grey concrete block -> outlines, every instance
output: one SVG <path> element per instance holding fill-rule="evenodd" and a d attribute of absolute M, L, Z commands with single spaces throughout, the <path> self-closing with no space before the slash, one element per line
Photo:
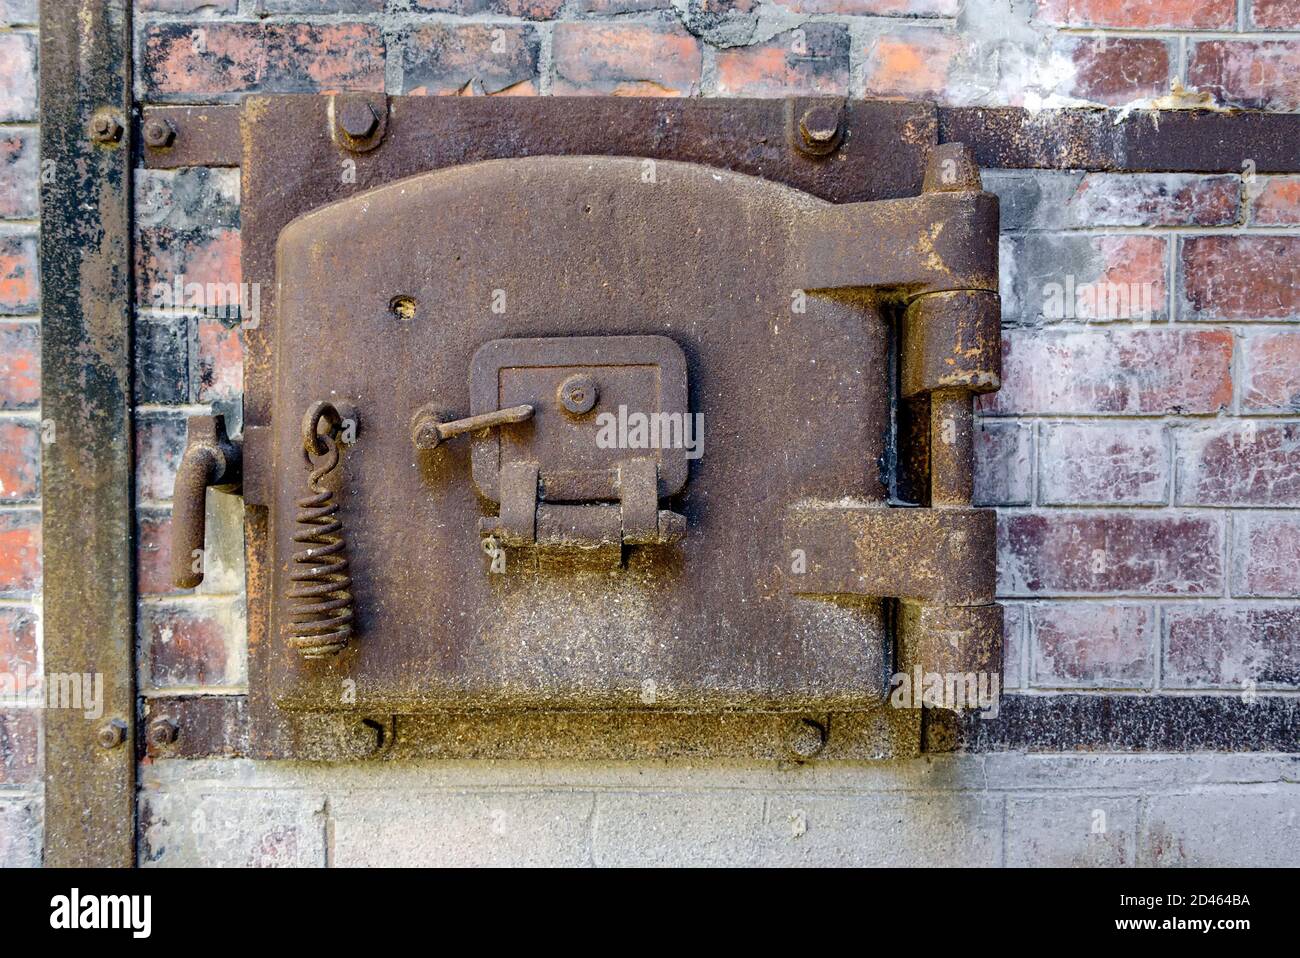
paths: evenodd
<path fill-rule="evenodd" d="M 473 792 L 447 791 L 394 793 L 366 790 L 349 793 L 331 801 L 330 812 L 333 834 L 332 864 L 342 867 L 369 866 L 584 866 L 592 863 L 589 840 L 593 801 L 591 793 L 527 791 Z"/>
<path fill-rule="evenodd" d="M 287 791 L 181 789 L 144 794 L 141 800 L 141 865 L 152 866 L 265 867 L 317 867 L 326 865 L 326 799 L 322 794 Z"/>
<path fill-rule="evenodd" d="M 624 793 L 598 796 L 593 841 L 597 865 L 743 866 L 998 865 L 1001 853 L 1002 799 L 964 792 L 941 795 L 784 793 L 768 796 L 719 790 L 699 793 Z"/>
<path fill-rule="evenodd" d="M 1088 796 L 1039 796 L 1008 799 L 1006 828 L 1006 865 L 1018 867 L 1040 866 L 1059 867 L 1130 867 L 1135 864 L 1138 799 L 1134 797 Z"/>
<path fill-rule="evenodd" d="M 793 866 L 908 867 L 994 867 L 1002 862 L 1003 797 L 957 791 L 937 794 L 822 794 L 800 793 L 772 796 L 768 801 L 764 864 Z"/>
<path fill-rule="evenodd" d="M 37 799 L 17 796 L 10 798 L 0 797 L 0 868 L 40 867 L 41 862 L 41 815 L 40 804 Z"/>
<path fill-rule="evenodd" d="M 601 866 L 751 866 L 763 863 L 764 798 L 761 793 L 718 790 L 695 792 L 669 792 L 651 791 L 607 793 L 597 796 L 592 838 L 594 863 Z"/>
<path fill-rule="evenodd" d="M 1300 859 L 1300 787 L 1288 785 L 1251 788 L 1207 789 L 1181 795 L 1159 795 L 1148 798 L 1140 834 L 1139 864 L 1145 866 L 1294 867 Z"/>

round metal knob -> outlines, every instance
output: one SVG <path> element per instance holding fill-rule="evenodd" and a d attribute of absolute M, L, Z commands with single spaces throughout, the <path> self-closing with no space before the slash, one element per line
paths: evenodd
<path fill-rule="evenodd" d="M 565 410 L 574 415 L 580 415 L 589 412 L 595 405 L 598 398 L 598 388 L 594 378 L 585 374 L 578 374 L 569 377 L 560 385 L 558 393 L 559 402 Z"/>

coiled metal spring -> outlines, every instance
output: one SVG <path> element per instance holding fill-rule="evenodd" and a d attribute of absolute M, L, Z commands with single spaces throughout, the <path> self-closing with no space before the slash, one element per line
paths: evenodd
<path fill-rule="evenodd" d="M 305 567 L 290 573 L 288 642 L 305 659 L 319 659 L 338 654 L 346 647 L 352 632 L 354 601 L 349 588 L 351 584 L 338 504 L 330 490 L 321 487 L 320 481 L 337 467 L 340 457 L 339 445 L 333 433 L 341 426 L 341 417 L 333 405 L 321 402 L 313 405 L 303 420 L 304 457 L 309 467 L 308 494 L 297 500 L 296 522 L 299 528 L 292 540 L 307 547 L 292 554 L 295 565 Z M 331 435 L 318 435 L 318 426 L 322 418 L 329 423 Z"/>

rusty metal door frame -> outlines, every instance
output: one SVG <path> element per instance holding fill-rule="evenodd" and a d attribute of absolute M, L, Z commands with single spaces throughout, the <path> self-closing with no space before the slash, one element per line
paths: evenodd
<path fill-rule="evenodd" d="M 127 0 L 42 0 L 40 7 L 40 98 L 41 178 L 42 492 L 44 564 L 44 673 L 102 676 L 104 711 L 98 718 L 88 719 L 80 708 L 51 708 L 44 711 L 45 866 L 133 866 L 135 862 L 135 603 L 132 482 L 132 253 L 131 249 L 132 155 L 131 3 Z"/>

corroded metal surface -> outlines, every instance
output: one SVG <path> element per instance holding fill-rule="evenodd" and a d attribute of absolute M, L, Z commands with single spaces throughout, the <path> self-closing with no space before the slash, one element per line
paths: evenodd
<path fill-rule="evenodd" d="M 1259 173 L 1300 172 L 1300 114 L 1187 110 L 1135 111 L 1125 116 L 1114 110 L 1065 109 L 1030 112 L 1020 108 L 942 107 L 938 111 L 941 141 L 965 142 L 972 148 L 977 163 L 984 168 L 1028 168 L 1134 172 L 1241 172 L 1248 160 Z"/>
<path fill-rule="evenodd" d="M 937 113 L 939 142 L 964 142 L 973 152 L 977 163 L 984 168 L 1079 169 L 1119 172 L 1167 172 L 1240 173 L 1243 160 L 1252 159 L 1260 173 L 1300 173 L 1300 153 L 1294 145 L 1300 137 L 1300 114 L 1171 110 L 1134 111 L 1123 118 L 1117 110 L 1074 108 L 1032 112 L 1016 107 L 939 107 Z M 150 121 L 156 119 L 173 126 L 173 135 L 166 143 L 143 150 L 146 168 L 240 165 L 239 106 L 230 105 L 203 106 L 146 106 L 143 128 L 147 148 Z M 832 151 L 845 131 L 840 106 L 811 106 L 800 113 L 798 151 L 816 156 L 829 141 Z M 740 148 L 744 142 L 729 143 L 715 141 L 719 154 Z M 840 117 L 840 124 L 828 138 L 827 115 Z"/>
<path fill-rule="evenodd" d="M 920 296 L 996 290 L 997 201 L 968 183 L 972 167 L 959 150 L 935 150 L 934 109 L 903 104 L 829 102 L 844 114 L 827 141 L 821 101 L 546 101 L 535 104 L 422 98 L 390 100 L 382 144 L 358 154 L 338 134 L 338 106 L 327 97 L 250 98 L 244 106 L 244 278 L 263 285 L 261 325 L 247 331 L 245 431 L 253 753 L 271 755 L 379 754 L 419 738 L 419 754 L 661 754 L 767 754 L 758 726 L 850 709 L 848 723 L 919 729 L 916 713 L 881 708 L 891 664 L 886 606 L 873 595 L 805 596 L 783 588 L 785 509 L 794 503 L 849 501 L 886 509 L 893 313 Z M 669 336 L 685 353 L 691 412 L 705 416 L 705 447 L 683 490 L 657 490 L 685 520 L 685 538 L 674 546 L 628 546 L 627 526 L 649 527 L 647 506 L 612 506 L 580 476 L 557 480 L 568 492 L 549 503 L 539 458 L 530 473 L 509 462 L 499 478 L 534 490 L 526 521 L 499 496 L 501 523 L 530 523 L 536 540 L 602 545 L 596 563 L 508 548 L 504 574 L 492 574 L 477 531 L 497 507 L 476 493 L 467 449 L 458 442 L 421 454 L 412 445 L 412 415 L 441 403 L 440 423 L 489 410 L 469 401 L 473 351 L 487 340 L 621 335 Z M 279 640 L 292 494 L 285 481 L 296 428 L 289 413 L 320 388 L 356 406 L 363 424 L 335 492 L 358 532 L 350 544 L 360 640 L 330 663 L 298 663 Z M 719 709 L 752 709 L 741 741 L 674 744 L 674 723 L 720 723 Z M 904 754 L 879 743 L 837 751 L 834 728 L 819 733 L 818 757 Z M 564 716 L 513 709 L 620 709 L 571 726 L 586 738 L 564 745 Z M 929 154 L 955 161 L 956 181 L 933 167 L 926 194 L 918 196 Z M 341 682 L 357 676 L 356 698 L 340 708 Z M 787 750 L 809 754 L 807 728 Z M 540 429 L 533 420 L 502 426 L 503 431 Z M 644 487 L 639 471 L 619 480 Z"/>
<path fill-rule="evenodd" d="M 223 416 L 202 415 L 188 418 L 186 447 L 176 474 L 173 496 L 172 543 L 172 576 L 174 584 L 181 588 L 194 588 L 203 581 L 203 552 L 204 548 L 206 492 L 210 488 L 232 493 L 238 491 L 242 472 L 240 444 L 230 441 Z"/>
<path fill-rule="evenodd" d="M 191 166 L 229 167 L 240 165 L 239 107 L 214 105 L 210 106 L 147 106 L 142 110 L 141 136 L 145 167 L 157 169 L 170 169 Z"/>
<path fill-rule="evenodd" d="M 93 720 L 81 708 L 51 708 L 44 711 L 45 771 L 45 864 L 53 866 L 131 866 L 134 861 L 134 626 L 131 423 L 131 137 L 125 118 L 130 115 L 130 4 L 122 0 L 45 0 L 41 3 L 40 78 L 42 160 L 53 174 L 42 178 L 40 253 L 42 304 L 42 417 L 54 426 L 42 448 L 43 576 L 43 663 L 45 672 L 72 675 L 80 682 L 103 681 L 103 715 Z"/>

